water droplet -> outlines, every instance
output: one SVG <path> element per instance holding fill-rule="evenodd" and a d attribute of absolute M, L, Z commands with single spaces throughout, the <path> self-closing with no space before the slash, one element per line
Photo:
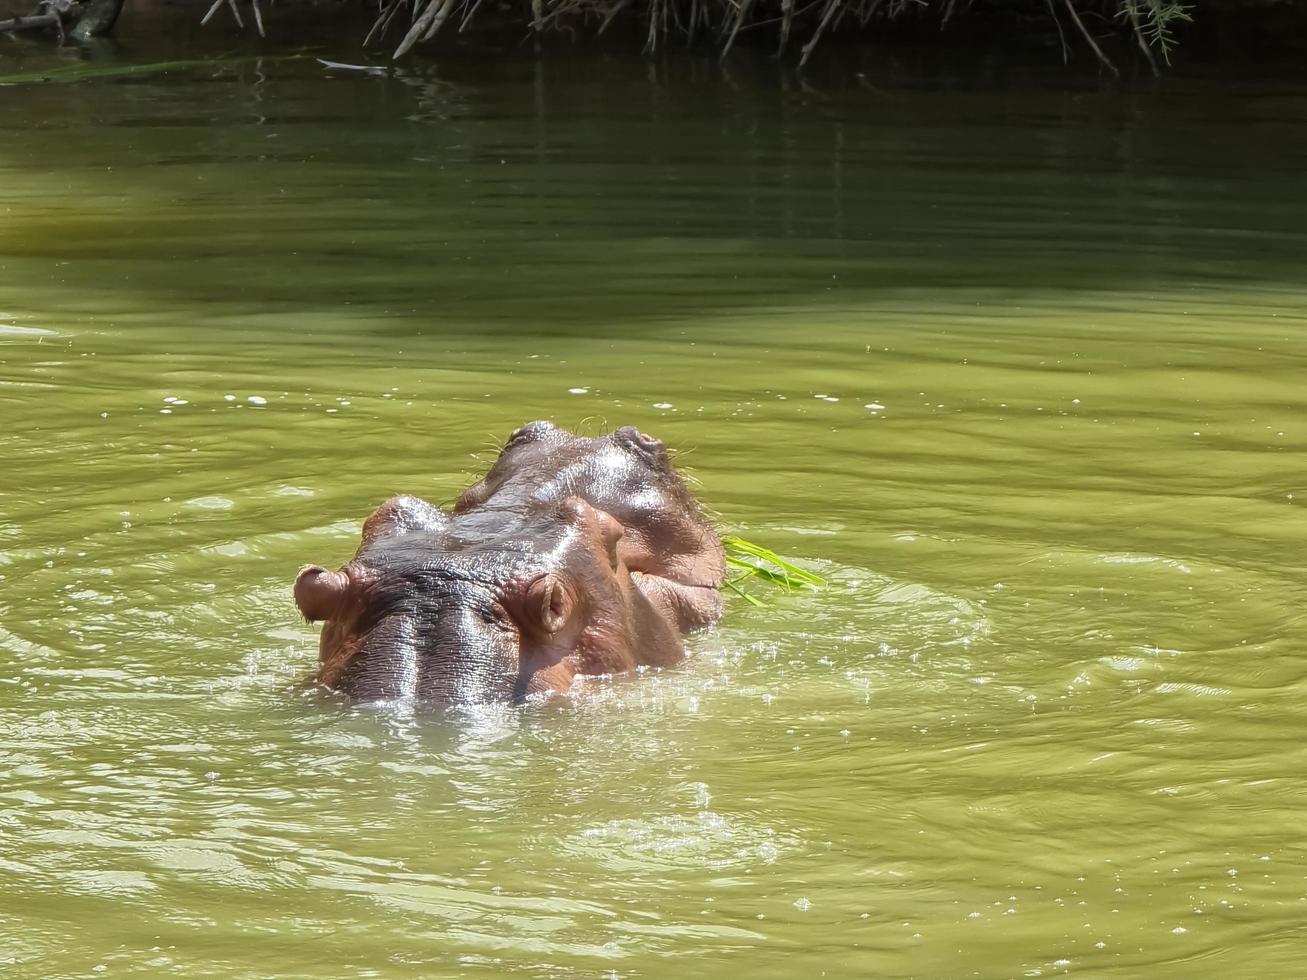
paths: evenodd
<path fill-rule="evenodd" d="M 246 401 L 252 405 L 261 406 L 267 404 L 267 399 L 262 396 L 256 395 L 252 395 L 247 397 Z"/>
<path fill-rule="evenodd" d="M 810 901 L 805 897 L 801 897 L 793 903 L 795 908 L 802 912 L 806 912 L 810 909 L 811 905 Z"/>
<path fill-rule="evenodd" d="M 568 389 L 568 394 L 579 395 L 587 394 L 589 392 L 589 388 L 585 387 L 574 387 Z"/>

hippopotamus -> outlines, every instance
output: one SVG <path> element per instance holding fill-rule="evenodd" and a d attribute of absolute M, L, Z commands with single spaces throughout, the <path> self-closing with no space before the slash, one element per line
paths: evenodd
<path fill-rule="evenodd" d="M 491 468 L 446 511 L 413 495 L 389 498 L 366 519 L 356 556 L 336 572 L 315 564 L 303 567 L 294 582 L 294 600 L 307 621 L 322 621 L 317 682 L 360 702 L 404 700 L 443 704 L 521 701 L 532 695 L 569 689 L 577 676 L 618 674 L 641 667 L 669 667 L 684 658 L 683 635 L 716 622 L 720 615 L 725 556 L 720 539 L 659 440 L 629 426 L 598 437 L 581 437 L 544 420 L 514 430 Z"/>

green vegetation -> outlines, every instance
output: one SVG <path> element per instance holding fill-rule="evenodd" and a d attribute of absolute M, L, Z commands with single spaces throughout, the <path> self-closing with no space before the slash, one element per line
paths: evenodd
<path fill-rule="evenodd" d="M 757 579 L 788 592 L 808 590 L 822 587 L 826 584 L 822 578 L 778 556 L 775 552 L 736 536 L 724 536 L 722 540 L 726 553 L 726 565 L 737 573 L 726 581 L 724 585 L 754 606 L 767 606 L 766 602 L 743 589 L 743 583 L 751 579 Z"/>

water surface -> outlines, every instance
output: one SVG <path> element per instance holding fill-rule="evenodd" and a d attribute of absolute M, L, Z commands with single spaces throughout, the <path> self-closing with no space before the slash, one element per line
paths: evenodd
<path fill-rule="evenodd" d="M 844 81 L 779 76 L 771 63 L 456 56 L 382 75 L 326 70 L 310 57 L 240 57 L 219 64 L 0 88 L 0 958 L 15 975 L 686 977 L 730 971 L 755 977 L 1299 976 L 1307 935 L 1305 728 L 1307 355 L 1303 173 L 1307 86 L 1194 78 L 1111 92 L 1060 73 L 948 78 L 873 65 Z M 591 431 L 635 423 L 673 445 L 722 525 L 792 556 L 830 579 L 824 593 L 730 607 L 679 670 L 584 683 L 571 697 L 459 715 L 348 708 L 303 688 L 316 645 L 288 599 L 300 563 L 345 561 L 369 509 L 396 491 L 447 503 L 484 468 L 509 430 L 537 416 Z M 177 56 L 129 35 L 93 63 L 113 68 Z M 6 54 L 5 71 L 48 71 L 57 59 L 30 46 Z"/>

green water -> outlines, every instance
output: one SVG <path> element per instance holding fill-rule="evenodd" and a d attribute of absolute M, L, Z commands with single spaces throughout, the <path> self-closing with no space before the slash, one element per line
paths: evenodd
<path fill-rule="evenodd" d="M 1060 72 L 948 78 L 879 65 L 798 80 L 773 63 L 460 56 L 381 77 L 274 59 L 0 88 L 0 971 L 12 976 L 424 977 L 1294 977 L 1306 956 L 1307 520 L 1307 333 L 1306 86 L 1174 78 L 1157 87 L 1107 91 Z M 587 683 L 570 697 L 459 716 L 344 707 L 303 688 L 316 645 L 288 599 L 300 563 L 345 561 L 369 508 L 400 490 L 447 502 L 479 473 L 510 429 L 537 416 L 588 429 L 635 423 L 675 446 L 721 523 L 826 575 L 829 588 L 757 610 L 737 600 L 679 670 Z M 120 66 L 179 56 L 125 37 L 92 64 Z M 3 73 L 43 71 L 62 62 L 33 46 L 6 48 Z"/>

